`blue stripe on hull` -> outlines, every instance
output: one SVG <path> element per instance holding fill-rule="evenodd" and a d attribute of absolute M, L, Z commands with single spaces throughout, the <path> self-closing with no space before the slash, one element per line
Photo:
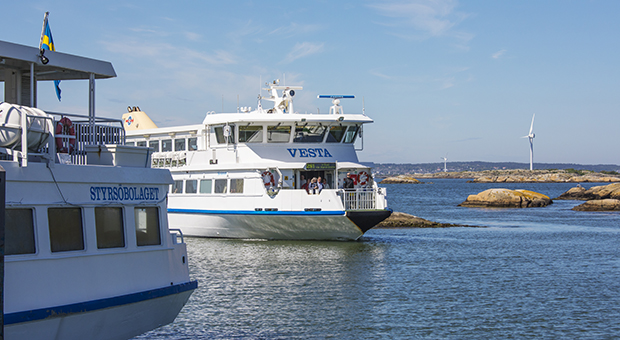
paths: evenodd
<path fill-rule="evenodd" d="M 61 317 L 79 313 L 84 313 L 107 308 L 120 306 L 144 301 L 181 293 L 189 290 L 193 290 L 197 288 L 197 281 L 190 281 L 190 282 L 157 289 L 136 293 L 114 297 L 54 307 L 44 308 L 35 310 L 5 314 L 4 319 L 5 325 L 15 324 L 25 322 L 40 320 L 51 317 Z"/>
<path fill-rule="evenodd" d="M 168 209 L 168 213 L 176 213 L 199 214 L 209 214 L 232 215 L 289 215 L 305 216 L 312 215 L 337 216 L 341 216 L 345 215 L 345 211 L 257 211 L 241 210 L 237 211 L 225 210 L 214 210 L 192 209 Z"/>

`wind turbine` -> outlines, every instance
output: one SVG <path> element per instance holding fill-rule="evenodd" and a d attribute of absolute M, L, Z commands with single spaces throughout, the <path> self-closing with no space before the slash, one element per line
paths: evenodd
<path fill-rule="evenodd" d="M 533 114 L 530 130 L 528 135 L 521 137 L 524 138 L 529 138 L 530 146 L 530 170 L 533 170 L 533 140 L 535 136 L 535 135 L 533 132 L 533 127 L 535 114 Z"/>
<path fill-rule="evenodd" d="M 444 160 L 444 172 L 447 172 L 447 153 L 445 157 L 442 157 L 440 158 Z"/>

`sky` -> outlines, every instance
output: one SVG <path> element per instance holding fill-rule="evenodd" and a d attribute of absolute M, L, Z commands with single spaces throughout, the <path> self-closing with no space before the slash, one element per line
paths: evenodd
<path fill-rule="evenodd" d="M 330 99 L 317 99 L 318 94 L 353 94 L 356 98 L 341 100 L 346 113 L 364 113 L 375 121 L 365 126 L 360 161 L 383 163 L 428 163 L 452 161 L 529 162 L 529 142 L 527 138 L 534 113 L 534 163 L 620 164 L 618 145 L 620 122 L 620 1 L 528 0 L 512 1 L 458 0 L 244 1 L 86 1 L 68 0 L 46 1 L 2 1 L 3 18 L 0 22 L 0 40 L 36 47 L 39 42 L 44 12 L 50 11 L 49 21 L 57 51 L 112 62 L 118 77 L 96 81 L 96 115 L 119 119 L 129 106 L 140 106 L 160 127 L 201 123 L 206 112 L 235 112 L 238 105 L 256 107 L 258 94 L 264 83 L 279 78 L 281 84 L 303 86 L 294 99 L 297 112 L 329 112 Z M 62 102 L 57 101 L 51 81 L 39 84 L 38 107 L 44 110 L 86 114 L 88 106 L 88 81 L 62 81 Z"/>

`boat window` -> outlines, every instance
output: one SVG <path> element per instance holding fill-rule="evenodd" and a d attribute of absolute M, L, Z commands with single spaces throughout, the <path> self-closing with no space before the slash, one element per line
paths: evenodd
<path fill-rule="evenodd" d="M 294 142 L 299 143 L 319 143 L 323 141 L 323 138 L 326 131 L 325 127 L 321 125 L 306 125 L 302 126 L 297 126 L 295 129 L 295 135 Z"/>
<path fill-rule="evenodd" d="M 331 143 L 339 143 L 341 142 L 344 135 L 347 127 L 345 126 L 337 125 L 339 126 L 332 126 L 330 127 L 326 142 Z"/>
<path fill-rule="evenodd" d="M 203 194 L 211 194 L 212 190 L 212 180 L 210 179 L 203 179 L 205 180 L 200 180 L 200 193 Z"/>
<path fill-rule="evenodd" d="M 359 128 L 358 126 L 349 126 L 349 128 L 346 133 L 344 143 L 353 143 L 355 140 L 358 134 Z"/>
<path fill-rule="evenodd" d="M 34 234 L 33 213 L 32 209 L 5 209 L 5 255 L 31 254 L 35 254 L 35 241 Z"/>
<path fill-rule="evenodd" d="M 50 242 L 52 252 L 60 252 L 78 250 L 83 250 L 84 246 L 81 210 L 80 208 L 48 208 L 48 218 Z"/>
<path fill-rule="evenodd" d="M 193 137 L 188 139 L 188 149 L 189 151 L 193 151 L 198 150 L 197 143 L 197 137 Z"/>
<path fill-rule="evenodd" d="M 125 247 L 125 243 L 123 221 L 122 207 L 95 207 L 95 223 L 97 239 L 97 246 L 99 249 L 110 248 L 120 248 Z"/>
<path fill-rule="evenodd" d="M 153 149 L 153 152 L 159 152 L 159 140 L 152 140 L 154 141 L 149 141 L 149 147 Z"/>
<path fill-rule="evenodd" d="M 274 126 L 268 126 L 267 129 L 268 133 L 267 134 L 267 139 L 269 143 L 288 143 L 290 139 L 291 131 L 291 126 L 281 126 L 278 125 Z"/>
<path fill-rule="evenodd" d="M 138 246 L 157 245 L 161 244 L 159 226 L 159 213 L 157 207 L 138 207 L 134 209 L 135 219 L 135 224 L 137 244 Z"/>
<path fill-rule="evenodd" d="M 230 182 L 230 193 L 243 193 L 244 180 L 242 179 L 231 179 Z"/>
<path fill-rule="evenodd" d="M 184 151 L 186 150 L 185 143 L 185 138 L 179 138 L 174 140 L 175 145 L 174 150 L 177 151 Z"/>
<path fill-rule="evenodd" d="M 230 143 L 234 143 L 235 138 L 234 137 L 234 125 L 227 125 L 225 126 L 217 126 L 214 128 L 216 137 L 217 143 L 222 144 Z M 225 130 L 228 130 L 228 138 L 225 137 Z"/>
<path fill-rule="evenodd" d="M 137 146 L 144 147 L 146 147 L 146 141 L 138 141 L 137 144 Z"/>
<path fill-rule="evenodd" d="M 216 179 L 214 185 L 214 193 L 225 193 L 227 192 L 226 188 L 227 190 L 226 184 L 227 186 L 227 179 Z"/>
<path fill-rule="evenodd" d="M 197 180 L 186 180 L 185 191 L 186 194 L 192 193 L 192 194 L 197 192 Z"/>
<path fill-rule="evenodd" d="M 136 143 L 132 141 L 130 142 L 126 142 L 125 145 L 131 146 L 135 146 L 136 144 Z"/>
<path fill-rule="evenodd" d="M 166 139 L 161 141 L 162 143 L 162 152 L 168 152 L 172 151 L 172 140 L 170 139 Z"/>
<path fill-rule="evenodd" d="M 172 186 L 171 193 L 182 193 L 183 191 L 183 181 L 181 180 L 175 180 Z"/>
<path fill-rule="evenodd" d="M 261 126 L 239 126 L 239 142 L 246 143 L 261 143 L 263 139 L 263 133 L 262 135 L 263 127 Z"/>

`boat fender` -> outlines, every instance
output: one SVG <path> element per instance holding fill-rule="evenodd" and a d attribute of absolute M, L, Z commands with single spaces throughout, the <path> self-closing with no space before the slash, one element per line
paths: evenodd
<path fill-rule="evenodd" d="M 363 171 L 361 171 L 358 175 L 358 184 L 363 186 L 367 184 L 369 179 L 369 175 L 367 172 Z"/>
<path fill-rule="evenodd" d="M 264 184 L 267 187 L 276 185 L 275 184 L 275 182 L 273 174 L 269 171 L 264 171 L 262 174 L 262 176 Z"/>
<path fill-rule="evenodd" d="M 71 154 L 75 147 L 76 142 L 76 138 L 75 128 L 71 120 L 67 117 L 63 117 L 58 123 L 56 127 L 55 133 L 58 137 L 55 138 L 57 150 L 57 152 L 62 153 L 67 153 Z M 69 146 L 70 147 L 66 148 L 63 143 L 63 138 L 57 135 L 69 135 L 75 138 L 69 138 Z"/>

